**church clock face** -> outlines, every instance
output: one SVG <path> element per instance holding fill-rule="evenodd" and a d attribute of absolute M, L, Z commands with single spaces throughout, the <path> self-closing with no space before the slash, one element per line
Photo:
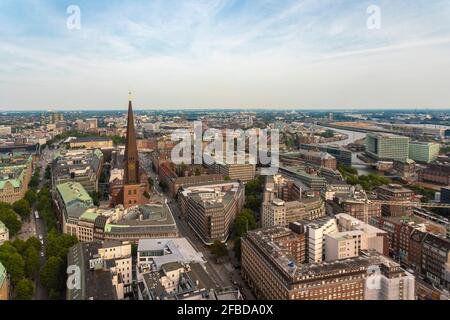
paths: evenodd
<path fill-rule="evenodd" d="M 128 166 L 129 171 L 133 171 L 135 168 L 135 164 L 133 163 L 129 163 Z"/>

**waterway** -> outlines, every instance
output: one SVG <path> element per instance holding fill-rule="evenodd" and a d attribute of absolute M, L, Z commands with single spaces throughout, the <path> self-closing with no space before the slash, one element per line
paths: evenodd
<path fill-rule="evenodd" d="M 366 138 L 366 133 L 334 128 L 324 126 L 320 126 L 340 133 L 345 134 L 349 137 L 348 138 L 340 141 L 336 141 L 331 143 L 325 143 L 331 145 L 336 145 L 342 147 L 351 143 L 353 143 L 358 140 Z M 356 156 L 361 152 L 352 152 L 352 166 L 358 170 L 358 175 L 366 175 L 370 173 L 376 173 L 376 170 L 366 164 Z"/>

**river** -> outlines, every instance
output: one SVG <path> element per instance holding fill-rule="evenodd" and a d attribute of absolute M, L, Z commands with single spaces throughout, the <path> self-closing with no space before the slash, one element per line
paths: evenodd
<path fill-rule="evenodd" d="M 335 141 L 331 143 L 324 143 L 330 145 L 336 145 L 342 147 L 351 143 L 353 143 L 358 140 L 366 138 L 366 133 L 346 130 L 342 129 L 338 129 L 324 126 L 320 126 L 320 127 L 332 130 L 340 133 L 345 134 L 349 137 L 347 139 L 339 141 Z M 377 171 L 368 166 L 361 160 L 356 156 L 361 152 L 352 152 L 352 166 L 358 170 L 358 174 L 362 175 L 366 175 L 370 173 L 375 173 Z"/>

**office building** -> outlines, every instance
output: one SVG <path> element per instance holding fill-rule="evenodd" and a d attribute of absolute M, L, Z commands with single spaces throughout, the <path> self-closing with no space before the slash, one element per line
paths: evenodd
<path fill-rule="evenodd" d="M 440 146 L 438 143 L 426 142 L 419 142 L 415 141 L 409 143 L 409 158 L 417 162 L 428 163 L 432 162 L 436 160 L 439 154 L 440 150 Z"/>
<path fill-rule="evenodd" d="M 413 275 L 403 270 L 398 263 L 384 256 L 379 256 L 380 260 L 380 264 L 372 271 L 376 271 L 367 282 L 365 288 L 365 300 L 392 300 L 396 301 L 401 300 L 416 300 L 415 295 L 415 279 Z"/>
<path fill-rule="evenodd" d="M 67 300 L 122 300 L 131 292 L 132 276 L 132 267 L 131 244 L 118 242 L 107 242 L 103 243 L 97 242 L 79 243 L 69 249 L 67 261 L 69 266 L 77 266 L 80 272 L 80 276 L 78 286 L 69 287 L 66 292 Z"/>
<path fill-rule="evenodd" d="M 421 168 L 418 172 L 418 179 L 420 182 L 424 182 L 433 184 L 446 186 L 450 185 L 450 163 L 434 163 L 428 165 L 424 168 Z"/>
<path fill-rule="evenodd" d="M 159 173 L 160 181 L 166 183 L 169 192 L 174 198 L 180 190 L 184 187 L 189 187 L 207 183 L 216 183 L 225 182 L 224 176 L 221 174 L 204 174 L 187 176 L 181 177 L 177 175 L 174 164 L 169 161 L 163 162 L 159 165 Z"/>
<path fill-rule="evenodd" d="M 408 264 L 408 260 L 410 240 L 412 234 L 416 229 L 422 232 L 426 232 L 426 225 L 420 220 L 414 216 L 407 217 L 372 217 L 369 223 L 377 228 L 385 231 L 388 233 L 389 245 L 389 255 L 397 261 L 401 261 L 403 263 Z"/>
<path fill-rule="evenodd" d="M 81 184 L 77 182 L 66 182 L 56 186 L 54 194 L 57 214 L 58 219 L 62 228 L 63 233 L 75 236 L 78 236 L 78 222 L 81 215 L 88 209 L 94 207 L 92 199 Z"/>
<path fill-rule="evenodd" d="M 82 137 L 74 139 L 69 142 L 69 145 L 71 149 L 98 149 L 103 150 L 112 149 L 113 147 L 113 142 L 110 138 L 97 136 L 93 136 L 91 137 Z"/>
<path fill-rule="evenodd" d="M 28 189 L 28 185 L 31 179 L 33 170 L 33 160 L 31 155 L 26 157 L 21 157 L 9 156 L 1 160 L 0 165 L 0 202 L 3 202 L 11 204 L 23 198 Z"/>
<path fill-rule="evenodd" d="M 215 300 L 214 290 L 217 286 L 206 271 L 204 265 L 199 263 L 191 263 L 169 262 L 162 265 L 159 271 L 153 270 L 142 274 L 142 280 L 138 284 L 138 294 L 139 300 Z"/>
<path fill-rule="evenodd" d="M 450 283 L 447 276 L 447 267 L 450 262 L 450 241 L 447 239 L 441 238 L 428 233 L 423 241 L 422 250 L 422 260 L 421 271 L 430 281 L 436 285 L 441 286 L 447 290 L 450 290 Z"/>
<path fill-rule="evenodd" d="M 204 156 L 204 160 L 206 164 L 206 166 L 212 173 L 222 175 L 223 177 L 227 177 L 232 180 L 239 180 L 243 182 L 247 182 L 252 180 L 255 178 L 256 168 L 255 164 L 251 164 L 249 161 L 249 157 L 248 154 L 245 158 L 245 163 L 239 164 L 237 162 L 237 158 L 235 158 L 235 162 L 219 161 L 215 161 L 215 159 L 209 156 Z"/>
<path fill-rule="evenodd" d="M 412 202 L 415 196 L 414 192 L 409 189 L 405 188 L 400 185 L 392 184 L 379 187 L 375 190 L 378 195 L 378 199 L 382 200 L 391 201 L 406 201 Z M 387 216 L 399 217 L 413 215 L 413 205 L 404 205 L 400 206 L 384 204 L 382 206 L 382 215 Z"/>
<path fill-rule="evenodd" d="M 261 223 L 263 227 L 268 227 L 277 225 L 286 226 L 290 223 L 302 219 L 313 219 L 325 215 L 325 205 L 319 197 L 309 198 L 306 197 L 302 199 L 302 187 L 297 183 L 280 175 L 267 176 L 263 197 L 263 201 L 261 209 Z"/>
<path fill-rule="evenodd" d="M 142 274 L 151 271 L 160 271 L 163 265 L 167 263 L 179 262 L 183 264 L 194 263 L 204 264 L 206 261 L 201 252 L 196 251 L 186 238 L 159 238 L 155 239 L 145 239 L 139 240 L 137 252 L 137 264 L 136 268 L 137 278 L 139 282 L 142 278 Z"/>
<path fill-rule="evenodd" d="M 54 186 L 68 182 L 79 182 L 88 193 L 99 192 L 99 181 L 102 173 L 103 165 L 103 153 L 98 149 L 89 150 L 84 149 L 80 150 L 69 150 L 60 152 L 55 158 L 52 164 L 52 178 Z"/>
<path fill-rule="evenodd" d="M 328 153 L 324 152 L 319 152 L 308 150 L 301 150 L 297 153 L 299 154 L 299 158 L 307 163 L 322 167 L 331 168 L 329 169 L 336 170 L 337 168 L 337 162 L 336 158 Z"/>
<path fill-rule="evenodd" d="M 407 137 L 390 134 L 382 133 L 376 133 L 368 132 L 366 138 L 366 151 L 367 155 L 374 159 L 378 161 L 387 161 L 391 160 L 404 161 L 408 159 L 409 151 L 409 138 Z"/>
<path fill-rule="evenodd" d="M 416 173 L 416 163 L 414 160 L 410 159 L 406 159 L 405 161 L 394 161 L 393 164 L 393 168 L 401 177 L 408 178 L 412 176 Z"/>
<path fill-rule="evenodd" d="M 205 244 L 211 244 L 215 241 L 225 242 L 231 233 L 235 217 L 241 212 L 245 201 L 245 187 L 242 182 L 230 182 L 219 184 L 207 184 L 194 187 L 183 188 L 179 194 L 179 199 L 181 206 L 181 212 L 186 218 L 189 225 Z"/>
<path fill-rule="evenodd" d="M 329 145 L 307 144 L 301 143 L 299 147 L 301 149 L 306 150 L 310 150 L 324 152 L 328 153 L 336 159 L 338 165 L 351 166 L 352 164 L 352 152 L 346 149 L 336 146 Z"/>
<path fill-rule="evenodd" d="M 365 286 L 369 270 L 380 265 L 380 255 L 376 254 L 335 261 L 330 263 L 326 262 L 305 264 L 301 261 L 297 261 L 291 249 L 282 241 L 284 237 L 295 237 L 295 231 L 282 227 L 270 227 L 249 232 L 242 240 L 242 274 L 244 279 L 253 290 L 257 299 L 280 300 L 361 300 L 365 299 Z"/>
<path fill-rule="evenodd" d="M 289 167 L 285 166 L 286 167 L 280 167 L 280 172 L 287 175 L 297 179 L 306 186 L 309 190 L 319 192 L 326 187 L 327 182 L 325 178 L 314 174 L 310 174 L 304 171 L 304 168 L 293 167 Z"/>

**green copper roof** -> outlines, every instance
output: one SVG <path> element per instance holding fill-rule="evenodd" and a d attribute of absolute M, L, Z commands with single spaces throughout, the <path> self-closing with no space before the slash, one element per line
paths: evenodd
<path fill-rule="evenodd" d="M 106 224 L 105 227 L 105 232 L 111 232 L 111 228 L 113 227 L 122 228 L 127 228 L 130 226 L 126 225 L 122 225 L 110 224 Z"/>
<path fill-rule="evenodd" d="M 90 221 L 94 222 L 95 220 L 99 215 L 99 214 L 95 212 L 95 209 L 88 209 L 80 216 L 80 220 Z"/>
<path fill-rule="evenodd" d="M 77 182 L 69 182 L 61 184 L 60 184 L 56 187 L 63 200 L 66 204 L 71 202 L 74 201 L 80 201 L 93 204 L 92 203 L 92 199 L 81 184 Z"/>

